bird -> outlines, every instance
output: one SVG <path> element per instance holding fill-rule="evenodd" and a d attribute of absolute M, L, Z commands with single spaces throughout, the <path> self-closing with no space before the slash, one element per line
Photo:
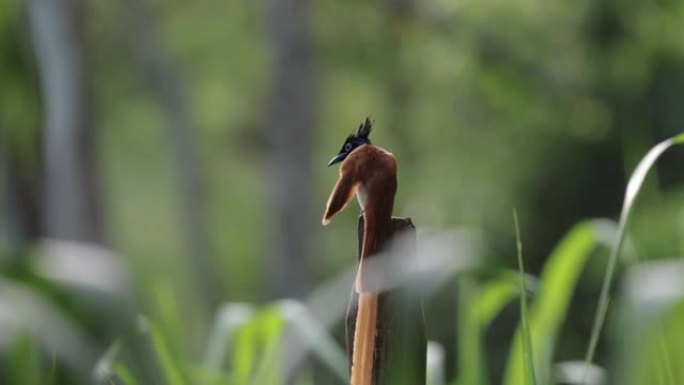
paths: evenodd
<path fill-rule="evenodd" d="M 374 277 L 364 275 L 363 264 L 366 259 L 380 252 L 383 245 L 389 238 L 391 233 L 393 205 L 397 188 L 397 165 L 394 155 L 383 148 L 373 145 L 369 138 L 373 124 L 369 116 L 360 124 L 356 134 L 352 134 L 347 137 L 340 151 L 329 161 L 328 166 L 340 163 L 338 179 L 328 199 L 322 221 L 323 225 L 329 224 L 335 214 L 344 209 L 352 201 L 355 194 L 361 207 L 364 220 L 364 234 L 355 285 L 355 290 L 359 294 L 358 309 L 354 339 L 351 369 L 351 385 L 370 385 L 372 380 L 379 293 L 379 287 Z"/>

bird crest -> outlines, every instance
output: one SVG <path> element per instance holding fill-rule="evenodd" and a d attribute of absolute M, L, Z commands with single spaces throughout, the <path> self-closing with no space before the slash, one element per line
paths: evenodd
<path fill-rule="evenodd" d="M 350 134 L 346 139 L 339 153 L 332 158 L 328 164 L 328 166 L 341 162 L 355 149 L 365 144 L 372 144 L 368 137 L 371 132 L 373 123 L 370 117 L 367 117 L 364 122 L 360 124 L 356 134 Z"/>
<path fill-rule="evenodd" d="M 360 124 L 357 133 L 357 137 L 368 139 L 369 134 L 371 133 L 373 122 L 370 117 L 367 117 L 364 123 Z"/>

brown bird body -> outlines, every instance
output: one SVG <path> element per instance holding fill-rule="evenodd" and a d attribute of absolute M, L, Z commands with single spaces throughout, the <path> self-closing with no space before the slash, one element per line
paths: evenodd
<path fill-rule="evenodd" d="M 377 253 L 385 240 L 390 227 L 392 213 L 397 184 L 396 172 L 397 168 L 395 158 L 390 152 L 371 144 L 365 144 L 352 151 L 342 163 L 339 172 L 339 178 L 328 200 L 322 223 L 326 226 L 335 214 L 345 208 L 352 199 L 355 194 L 363 211 L 365 225 L 361 256 L 361 264 L 364 258 Z M 357 291 L 362 292 L 362 283 L 357 281 Z"/>
<path fill-rule="evenodd" d="M 356 283 L 356 290 L 359 294 L 358 310 L 355 330 L 351 372 L 351 385 L 371 385 L 372 380 L 377 318 L 379 289 L 376 278 L 364 276 L 363 263 L 365 259 L 379 252 L 389 236 L 394 199 L 397 187 L 397 168 L 394 156 L 385 150 L 373 145 L 368 142 L 353 149 L 344 156 L 339 173 L 339 178 L 328 200 L 322 223 L 326 226 L 335 214 L 345 208 L 356 194 L 364 214 L 364 235 Z M 370 129 L 370 121 L 366 120 L 368 128 L 365 135 L 366 139 Z M 331 164 L 337 161 L 335 157 Z"/>

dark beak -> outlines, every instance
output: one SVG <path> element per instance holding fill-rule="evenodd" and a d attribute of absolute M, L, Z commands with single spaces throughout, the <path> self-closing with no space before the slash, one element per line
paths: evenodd
<path fill-rule="evenodd" d="M 338 163 L 345 159 L 348 154 L 343 152 L 341 152 L 332 158 L 328 164 L 328 166 Z"/>

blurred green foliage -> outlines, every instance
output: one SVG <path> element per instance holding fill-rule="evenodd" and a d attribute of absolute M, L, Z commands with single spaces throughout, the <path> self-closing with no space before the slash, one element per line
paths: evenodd
<path fill-rule="evenodd" d="M 321 212 L 337 174 L 324 166 L 342 140 L 369 113 L 375 118 L 374 142 L 394 152 L 399 162 L 399 190 L 394 214 L 411 217 L 419 228 L 472 228 L 482 232 L 484 270 L 516 269 L 514 228 L 510 219 L 513 207 L 519 208 L 528 274 L 541 280 L 531 299 L 530 320 L 535 366 L 546 379 L 559 358 L 583 359 L 605 264 L 590 251 L 599 240 L 589 219 L 618 216 L 628 174 L 652 145 L 683 130 L 684 46 L 680 31 L 684 16 L 683 1 L 575 1 L 359 1 L 305 1 L 314 47 L 317 104 L 312 153 L 315 175 L 306 189 L 314 190 L 313 213 Z M 122 320 L 104 322 L 77 303 L 55 301 L 70 294 L 36 282 L 31 266 L 17 267 L 3 258 L 3 278 L 36 289 L 51 302 L 55 302 L 85 334 L 92 335 L 99 352 L 106 349 L 124 328 L 123 351 L 131 334 L 153 347 L 111 358 L 114 371 L 125 384 L 142 383 L 159 371 L 158 383 L 243 383 L 257 372 L 270 384 L 278 384 L 276 370 L 260 368 L 279 341 L 285 318 L 268 305 L 269 245 L 273 219 L 268 202 L 267 130 L 273 67 L 264 1 L 202 1 L 147 0 L 149 29 L 155 32 L 187 85 L 193 135 L 205 177 L 205 208 L 213 253 L 209 258 L 219 277 L 219 299 L 253 303 L 257 312 L 232 339 L 232 359 L 221 360 L 223 371 L 198 367 L 215 310 L 199 290 L 183 245 L 183 223 L 163 111 L 132 57 L 136 39 L 123 2 L 83 1 L 88 63 L 94 81 L 100 168 L 110 245 L 128 265 L 140 311 L 146 315 L 149 328 L 131 332 L 134 317 L 122 310 Z M 458 284 L 459 315 L 441 311 L 456 295 L 439 296 L 428 308 L 428 337 L 447 347 L 447 379 L 458 378 L 458 384 L 500 383 L 508 364 L 506 382 L 512 384 L 522 359 L 517 352 L 519 315 L 508 302 L 518 297 L 515 278 L 484 275 Z M 41 173 L 41 97 L 23 1 L 0 0 L 0 152 L 11 154 L 20 171 L 19 180 L 39 192 Z M 633 252 L 643 262 L 681 257 L 684 247 L 684 156 L 677 150 L 665 155 L 643 187 L 629 231 Z M 607 368 L 612 384 L 624 377 L 612 377 L 616 367 L 635 383 L 681 384 L 681 303 L 674 301 L 659 320 L 638 331 L 646 336 L 624 348 L 617 333 L 637 333 L 631 325 L 607 324 L 606 338 L 599 341 L 596 364 Z M 10 384 L 71 383 L 71 374 L 58 370 L 35 336 L 19 334 L 3 347 L 0 370 Z M 346 212 L 331 228 L 313 230 L 312 281 L 320 284 L 354 262 L 357 214 Z M 153 356 L 150 372 L 135 367 L 146 354 Z M 311 374 L 306 367 L 302 384 L 332 374 Z M 641 359 L 622 355 L 625 350 L 644 352 Z M 28 260 L 36 255 L 31 247 L 21 252 Z M 339 324 L 330 332 L 339 338 Z M 615 307 L 628 300 L 618 296 Z"/>

